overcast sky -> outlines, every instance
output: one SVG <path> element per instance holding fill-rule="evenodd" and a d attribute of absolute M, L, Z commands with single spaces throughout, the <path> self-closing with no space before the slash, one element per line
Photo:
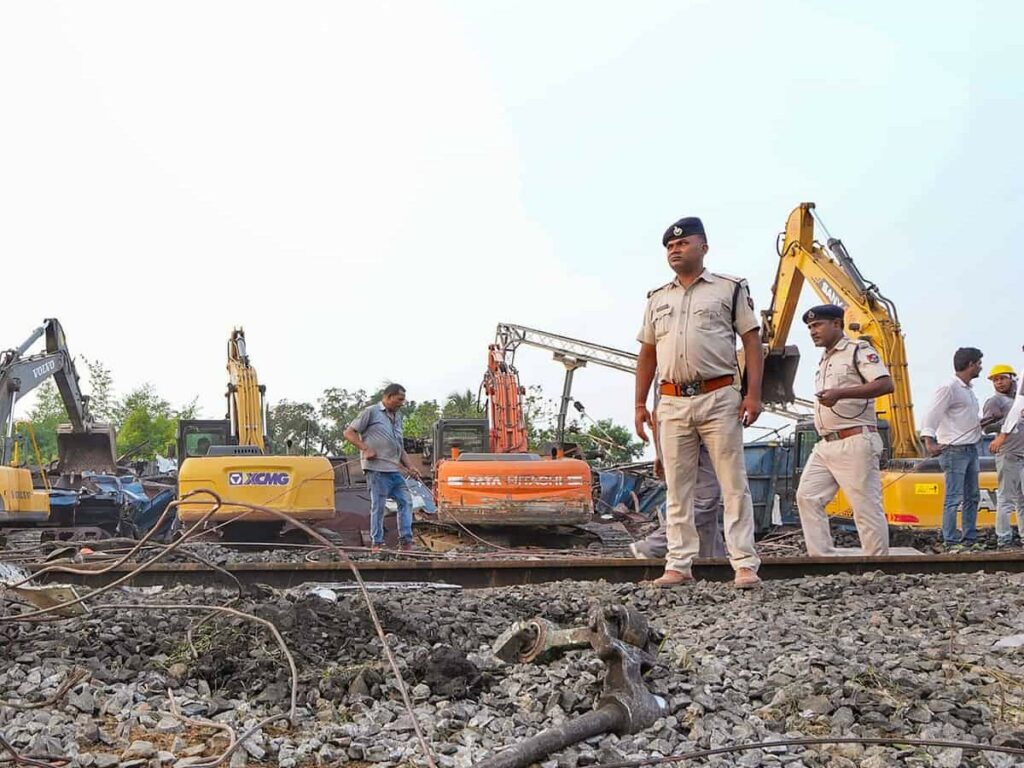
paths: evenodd
<path fill-rule="evenodd" d="M 643 2 L 630 5 L 586 2 L 126 2 L 52 3 L 0 3 L 0 253 L 5 317 L 0 349 L 17 345 L 44 316 L 61 318 L 73 353 L 106 362 L 121 392 L 148 380 L 176 404 L 198 396 L 205 417 L 222 416 L 226 341 L 233 325 L 245 326 L 252 358 L 271 401 L 315 399 L 324 387 L 372 388 L 387 379 L 404 383 L 415 400 L 479 385 L 496 322 L 513 322 L 633 350 L 647 291 L 671 279 L 659 240 L 666 225 L 683 214 L 703 216 L 710 241 L 709 268 L 749 278 L 759 310 L 769 300 L 777 233 L 796 204 L 813 200 L 832 234 L 843 239 L 864 274 L 897 303 L 906 335 L 918 420 L 934 386 L 951 373 L 951 352 L 962 344 L 982 347 L 986 363 L 1021 363 L 1021 322 L 1024 98 L 1023 4 L 1005 3 Z M 619 372 L 589 368 L 578 373 L 575 393 L 595 417 L 632 418 L 632 379 Z M 517 360 L 523 381 L 558 395 L 563 371 L 546 353 L 523 351 Z M 802 345 L 801 394 L 810 395 L 816 354 L 798 323 L 792 337 Z"/>

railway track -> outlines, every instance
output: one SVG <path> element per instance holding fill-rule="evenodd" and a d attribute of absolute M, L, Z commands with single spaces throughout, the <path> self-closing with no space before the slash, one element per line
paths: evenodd
<path fill-rule="evenodd" d="M 501 587 L 567 580 L 604 581 L 615 583 L 638 582 L 653 579 L 662 573 L 664 561 L 601 557 L 545 557 L 541 558 L 359 561 L 355 562 L 365 582 L 444 583 L 469 588 Z M 759 572 L 764 580 L 790 579 L 831 574 L 881 572 L 890 574 L 921 573 L 1024 572 L 1024 551 L 959 554 L 903 554 L 884 557 L 765 557 Z M 249 562 L 229 563 L 219 566 L 243 584 L 262 584 L 282 589 L 310 582 L 344 583 L 355 580 L 347 563 L 333 562 Z M 128 583 L 135 586 L 172 585 L 230 586 L 233 582 L 222 573 L 201 564 L 191 563 L 157 563 L 132 577 Z M 38 581 L 101 586 L 121 578 L 138 566 L 127 563 L 100 574 L 105 563 L 75 565 L 77 569 L 97 571 L 83 574 L 51 573 L 42 575 Z M 699 580 L 730 581 L 734 572 L 726 559 L 698 560 L 693 571 Z M 33 573 L 45 567 L 44 562 L 25 566 Z"/>

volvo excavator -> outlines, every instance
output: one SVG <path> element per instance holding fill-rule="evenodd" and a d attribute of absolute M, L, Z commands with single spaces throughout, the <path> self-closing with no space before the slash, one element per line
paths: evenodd
<path fill-rule="evenodd" d="M 559 446 L 550 457 L 529 451 L 523 399 L 525 391 L 510 357 L 511 350 L 499 327 L 498 339 L 488 347 L 488 364 L 482 385 L 488 401 L 490 419 L 489 426 L 481 420 L 442 420 L 435 426 L 434 449 L 436 459 L 434 487 L 439 520 L 478 525 L 527 526 L 589 523 L 593 515 L 591 469 L 585 461 L 565 457 Z"/>
<path fill-rule="evenodd" d="M 224 420 L 181 420 L 178 425 L 176 451 L 179 463 L 178 490 L 179 499 L 194 491 L 212 490 L 223 502 L 206 520 L 207 524 L 224 524 L 227 538 L 269 541 L 281 531 L 286 522 L 271 512 L 253 510 L 243 504 L 267 507 L 286 514 L 290 518 L 307 523 L 334 517 L 334 471 L 327 457 L 283 455 L 273 453 L 270 448 L 264 386 L 260 384 L 247 352 L 244 330 L 240 328 L 232 331 L 227 348 L 227 368 L 229 379 L 226 395 L 227 413 Z M 179 504 L 177 517 L 186 524 L 198 522 L 214 507 L 214 499 L 203 493 Z"/>
<path fill-rule="evenodd" d="M 114 473 L 116 459 L 114 430 L 110 426 L 94 423 L 88 408 L 88 397 L 82 394 L 75 364 L 68 349 L 64 332 L 58 320 L 50 318 L 32 332 L 20 346 L 0 353 L 0 425 L 4 431 L 0 449 L 0 527 L 40 526 L 73 528 L 78 521 L 57 519 L 51 511 L 48 488 L 34 488 L 32 474 L 28 468 L 11 466 L 14 449 L 15 408 L 19 400 L 45 381 L 53 377 L 71 423 L 58 425 L 58 467 L 64 487 L 75 487 L 83 472 Z M 28 352 L 39 339 L 45 339 L 45 351 L 33 354 Z"/>
<path fill-rule="evenodd" d="M 895 388 L 891 394 L 875 399 L 879 430 L 885 444 L 882 472 L 883 507 L 890 524 L 940 528 L 944 493 L 944 478 L 936 460 L 925 455 L 915 425 L 905 344 L 895 304 L 881 293 L 877 285 L 865 279 L 840 240 L 828 237 L 824 246 L 815 239 L 815 204 L 803 202 L 791 212 L 777 246 L 779 260 L 770 306 L 762 312 L 762 339 L 767 351 L 762 395 L 766 404 L 783 407 L 793 402 L 792 380 L 800 356 L 795 347 L 786 344 L 803 284 L 808 284 L 823 303 L 831 303 L 844 308 L 846 332 L 853 338 L 869 340 L 887 366 Z M 797 451 L 796 468 L 803 465 L 817 439 L 812 423 L 799 423 L 795 436 Z M 852 519 L 852 508 L 840 492 L 827 508 L 830 515 Z M 980 486 L 993 495 L 997 484 L 994 471 L 981 472 Z M 995 524 L 991 509 L 979 511 L 978 525 Z"/>

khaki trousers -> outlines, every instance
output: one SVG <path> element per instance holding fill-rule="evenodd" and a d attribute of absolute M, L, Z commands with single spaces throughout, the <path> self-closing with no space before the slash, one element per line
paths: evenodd
<path fill-rule="evenodd" d="M 811 556 L 828 556 L 836 553 L 825 507 L 841 488 L 852 507 L 854 520 L 865 555 L 887 555 L 889 548 L 889 527 L 883 510 L 879 461 L 883 448 L 881 437 L 875 431 L 828 442 L 823 440 L 816 444 L 803 471 L 796 496 L 801 524 L 808 552 Z"/>
<path fill-rule="evenodd" d="M 658 430 L 666 476 L 667 492 L 666 518 L 668 542 L 666 569 L 689 574 L 693 560 L 699 551 L 699 538 L 694 522 L 694 498 L 700 442 L 705 445 L 722 491 L 726 546 L 733 569 L 746 568 L 757 569 L 760 564 L 754 545 L 753 505 L 747 481 L 743 445 L 743 429 L 738 417 L 741 398 L 738 389 L 726 387 L 709 393 L 692 397 L 662 396 L 657 407 Z"/>

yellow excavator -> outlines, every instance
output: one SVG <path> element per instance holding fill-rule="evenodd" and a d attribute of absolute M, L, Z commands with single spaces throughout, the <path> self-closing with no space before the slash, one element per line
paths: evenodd
<path fill-rule="evenodd" d="M 269 512 L 254 511 L 240 504 L 251 504 L 279 510 L 293 519 L 309 523 L 335 516 L 333 467 L 326 457 L 283 455 L 270 452 L 264 387 L 258 383 L 257 375 L 247 353 L 244 330 L 238 327 L 229 337 L 227 353 L 228 387 L 226 392 L 227 416 L 224 420 L 181 420 L 178 425 L 176 451 L 179 463 L 178 492 L 180 499 L 192 491 L 211 490 L 221 498 L 222 506 L 207 520 L 207 524 L 224 524 L 228 538 L 268 541 L 279 533 L 286 521 Z M 201 495 L 183 502 L 178 508 L 179 519 L 186 525 L 200 520 L 214 507 L 212 498 Z"/>
<path fill-rule="evenodd" d="M 46 380 L 53 378 L 71 423 L 58 426 L 58 470 L 70 482 L 84 472 L 113 473 L 115 469 L 115 434 L 111 426 L 93 423 L 88 407 L 88 397 L 82 394 L 77 371 L 60 322 L 54 318 L 48 318 L 18 347 L 0 352 L 0 427 L 4 430 L 0 446 L 0 528 L 25 526 L 74 529 L 79 521 L 55 519 L 51 512 L 48 488 L 34 488 L 31 470 L 13 465 L 16 422 L 14 412 L 18 401 Z M 45 351 L 29 353 L 39 339 L 44 339 Z"/>
<path fill-rule="evenodd" d="M 815 239 L 815 203 L 802 203 L 791 212 L 777 246 L 779 261 L 770 307 L 762 312 L 762 340 L 767 350 L 763 390 L 766 405 L 784 407 L 795 400 L 791 385 L 800 354 L 796 348 L 786 344 L 797 309 L 800 292 L 806 282 L 823 303 L 831 303 L 844 308 L 846 331 L 852 338 L 868 340 L 877 351 L 890 372 L 895 389 L 891 394 L 875 399 L 879 430 L 885 444 L 882 472 L 883 506 L 890 524 L 940 528 L 944 495 L 944 478 L 936 459 L 925 456 L 915 425 L 904 337 L 894 303 L 884 296 L 876 285 L 865 279 L 840 240 L 829 237 L 824 246 Z M 997 477 L 983 465 L 980 482 L 984 504 L 978 515 L 978 525 L 994 525 L 994 506 L 988 499 L 994 498 Z M 797 467 L 802 466 L 817 438 L 812 424 L 798 424 L 796 435 Z M 840 492 L 827 508 L 830 515 L 852 519 L 851 507 Z"/>

